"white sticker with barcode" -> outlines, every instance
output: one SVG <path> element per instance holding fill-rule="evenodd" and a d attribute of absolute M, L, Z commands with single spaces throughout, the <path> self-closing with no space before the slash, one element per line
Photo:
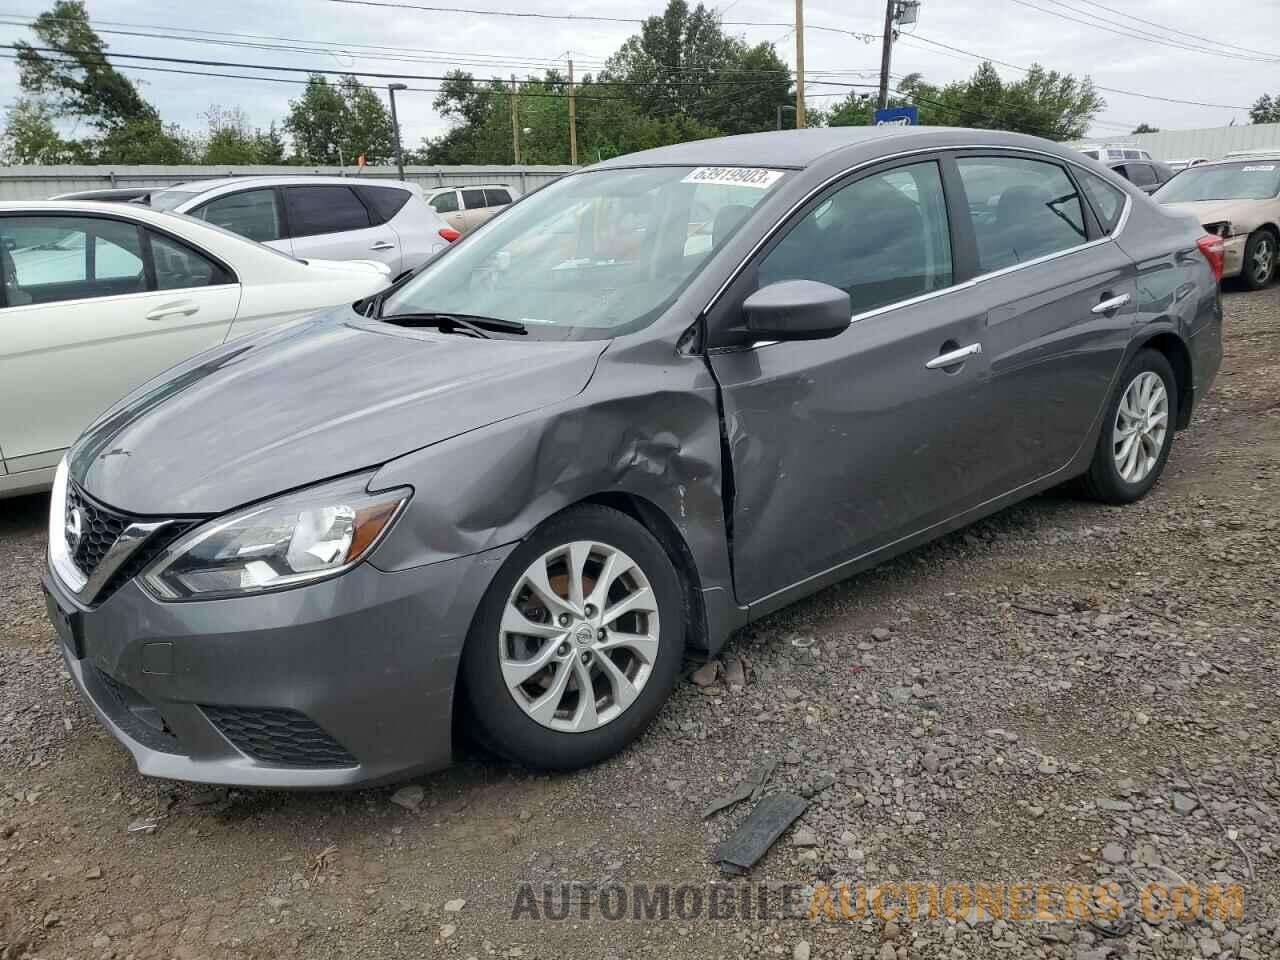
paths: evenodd
<path fill-rule="evenodd" d="M 1273 172 L 1277 167 L 1273 164 L 1267 164 L 1265 165 L 1252 165 L 1243 167 L 1243 172 Z"/>
<path fill-rule="evenodd" d="M 759 168 L 729 167 L 698 167 L 681 180 L 685 183 L 700 183 L 730 186 L 744 186 L 764 190 L 769 188 L 783 175 L 782 171 Z"/>

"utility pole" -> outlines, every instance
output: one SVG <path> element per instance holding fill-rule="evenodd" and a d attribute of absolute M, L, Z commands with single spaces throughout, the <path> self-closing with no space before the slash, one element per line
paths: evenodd
<path fill-rule="evenodd" d="M 513 137 L 513 152 L 515 165 L 520 165 L 520 133 L 518 107 L 518 88 L 514 72 L 511 76 L 511 110 Z"/>
<path fill-rule="evenodd" d="M 889 79 L 893 40 L 894 24 L 896 14 L 897 0 L 886 0 L 886 7 L 882 48 L 882 57 L 879 87 L 878 106 L 880 110 L 888 107 L 888 97 Z"/>
<path fill-rule="evenodd" d="M 576 166 L 578 162 L 576 127 L 576 101 L 574 79 L 574 68 L 573 59 L 568 59 L 568 106 L 570 149 L 570 164 Z"/>
<path fill-rule="evenodd" d="M 796 0 L 795 28 L 796 40 L 796 129 L 802 129 L 806 127 L 806 119 L 804 93 L 804 37 L 803 0 Z"/>

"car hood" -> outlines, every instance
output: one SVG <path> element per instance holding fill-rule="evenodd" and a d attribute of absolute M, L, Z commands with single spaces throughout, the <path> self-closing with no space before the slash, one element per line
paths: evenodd
<path fill-rule="evenodd" d="M 1239 199 L 1237 200 L 1210 200 L 1190 202 L 1169 203 L 1164 206 L 1170 209 L 1193 214 L 1201 224 L 1228 221 L 1233 224 L 1233 233 L 1251 233 L 1264 219 L 1267 204 L 1275 201 L 1251 199 Z"/>
<path fill-rule="evenodd" d="M 608 341 L 550 342 L 446 335 L 432 330 L 408 330 L 361 318 L 346 308 L 228 343 L 192 359 L 136 390 L 97 420 L 71 449 L 71 475 L 91 496 L 122 511 L 143 515 L 215 514 L 287 490 L 381 464 L 416 449 L 572 397 L 584 389 Z"/>

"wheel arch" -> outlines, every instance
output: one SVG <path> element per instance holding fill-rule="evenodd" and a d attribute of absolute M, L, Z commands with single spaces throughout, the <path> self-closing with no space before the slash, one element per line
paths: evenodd
<path fill-rule="evenodd" d="M 1176 430 L 1185 429 L 1190 423 L 1194 390 L 1193 370 L 1190 350 L 1184 340 L 1177 334 L 1168 329 L 1154 334 L 1139 342 L 1136 349 L 1154 349 L 1165 356 L 1173 370 L 1176 379 L 1177 401 L 1177 419 L 1175 425 Z"/>

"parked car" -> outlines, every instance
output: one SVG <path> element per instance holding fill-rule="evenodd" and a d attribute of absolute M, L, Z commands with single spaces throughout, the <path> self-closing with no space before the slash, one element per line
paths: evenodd
<path fill-rule="evenodd" d="M 519 192 L 504 184 L 486 184 L 456 188 L 441 188 L 431 190 L 428 194 L 428 202 L 458 233 L 464 233 L 480 225 L 520 197 Z"/>
<path fill-rule="evenodd" d="M 1119 143 L 1115 144 L 1083 145 L 1079 148 L 1079 152 L 1090 158 L 1105 163 L 1109 161 L 1132 160 L 1140 160 L 1149 161 L 1153 159 L 1149 151 L 1131 144 Z"/>
<path fill-rule="evenodd" d="M 48 198 L 52 200 L 91 200 L 103 202 L 141 203 L 146 204 L 155 187 L 136 187 L 132 188 L 108 188 L 62 193 Z"/>
<path fill-rule="evenodd" d="M 372 262 L 301 262 L 197 220 L 154 212 L 142 206 L 81 201 L 0 202 L 0 498 L 48 488 L 64 451 L 96 415 L 135 387 L 188 357 L 235 337 L 324 308 L 364 298 L 390 284 L 388 268 Z"/>
<path fill-rule="evenodd" d="M 1171 160 L 1167 162 L 1167 166 L 1176 173 L 1193 166 L 1208 162 L 1208 158 L 1198 157 L 1178 159 Z"/>
<path fill-rule="evenodd" d="M 695 141 L 605 161 L 549 184 L 382 296 L 203 355 L 121 402 L 89 429 L 61 465 L 50 509 L 49 609 L 73 680 L 147 775 L 260 786 L 329 787 L 386 780 L 446 765 L 458 729 L 529 766 L 564 769 L 600 761 L 636 738 L 663 706 L 688 649 L 713 656 L 734 629 L 856 572 L 1066 480 L 1106 503 L 1132 503 L 1157 483 L 1174 439 L 1212 383 L 1221 358 L 1220 240 L 1057 144 L 1023 135 L 922 127 L 836 127 Z"/>
<path fill-rule="evenodd" d="M 1104 163 L 1113 171 L 1136 186 L 1145 193 L 1152 194 L 1175 175 L 1176 171 L 1172 167 L 1158 161 L 1148 160 L 1131 160 L 1119 161 L 1111 160 Z"/>
<path fill-rule="evenodd" d="M 455 235 L 447 223 L 426 204 L 419 186 L 400 181 L 310 176 L 235 177 L 182 184 L 152 194 L 152 208 L 189 214 L 301 259 L 359 260 L 372 259 L 387 264 L 394 276 L 415 269 L 446 248 Z"/>
<path fill-rule="evenodd" d="M 1261 289 L 1275 277 L 1277 268 L 1277 251 L 1280 246 L 1280 157 L 1279 153 L 1274 156 L 1248 160 L 1227 160 L 1205 163 L 1183 171 L 1153 195 L 1157 202 L 1196 216 L 1207 232 L 1224 239 L 1224 277 L 1240 277 L 1250 289 Z"/>

